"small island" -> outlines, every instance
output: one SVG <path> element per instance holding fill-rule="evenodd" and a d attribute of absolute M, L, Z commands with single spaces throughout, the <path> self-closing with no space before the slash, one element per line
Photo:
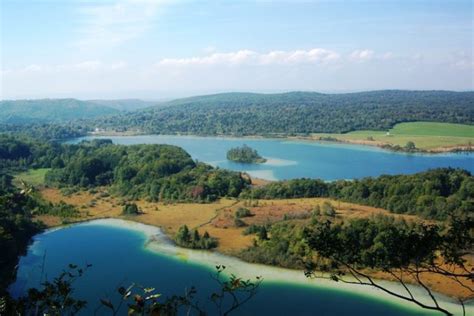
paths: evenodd
<path fill-rule="evenodd" d="M 233 161 L 243 163 L 262 163 L 266 162 L 266 159 L 259 155 L 257 151 L 254 149 L 244 144 L 243 146 L 239 147 L 231 148 L 227 153 L 227 159 Z"/>

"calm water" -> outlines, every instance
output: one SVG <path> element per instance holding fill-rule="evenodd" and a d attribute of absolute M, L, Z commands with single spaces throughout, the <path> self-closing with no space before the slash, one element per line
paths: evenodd
<path fill-rule="evenodd" d="M 16 282 L 9 289 L 15 296 L 23 294 L 26 289 L 38 285 L 44 252 L 46 252 L 45 272 L 48 277 L 56 276 L 70 263 L 81 264 L 90 263 L 94 265 L 75 284 L 75 296 L 89 301 L 88 308 L 82 315 L 89 315 L 99 306 L 98 299 L 108 297 L 113 300 L 118 298 L 112 295 L 114 289 L 121 285 L 127 286 L 133 282 L 147 286 L 156 286 L 165 296 L 174 293 L 181 294 L 186 286 L 195 285 L 200 293 L 208 293 L 215 288 L 215 283 L 210 278 L 211 269 L 205 266 L 181 259 L 176 256 L 157 253 L 144 247 L 147 237 L 142 233 L 124 228 L 108 226 L 104 224 L 94 224 L 86 223 L 37 235 L 34 243 L 29 249 L 27 255 L 21 258 Z M 284 283 L 275 283 L 266 278 L 263 285 L 253 300 L 239 311 L 236 315 L 420 315 L 420 311 L 415 312 L 395 304 L 369 297 L 337 290 Z M 201 303 L 209 307 L 204 296 L 200 296 Z M 102 309 L 99 315 L 105 314 L 106 310 Z"/>
<path fill-rule="evenodd" d="M 292 141 L 272 139 L 254 139 L 178 136 L 147 135 L 149 136 L 101 137 L 112 139 L 114 143 L 127 145 L 156 143 L 161 144 L 171 144 L 181 147 L 191 154 L 193 158 L 222 168 L 240 171 L 245 171 L 256 177 L 272 180 L 277 180 L 307 177 L 327 180 L 360 178 L 368 176 L 377 176 L 383 174 L 404 174 L 413 173 L 439 167 L 459 167 L 474 172 L 474 153 L 457 153 L 430 155 L 396 153 L 366 146 L 321 143 L 305 141 Z M 226 153 L 230 148 L 242 145 L 246 144 L 257 150 L 260 154 L 268 159 L 267 164 L 251 165 L 231 162 L 226 159 Z M 75 142 L 85 139 L 92 139 L 92 136 L 75 140 Z"/>

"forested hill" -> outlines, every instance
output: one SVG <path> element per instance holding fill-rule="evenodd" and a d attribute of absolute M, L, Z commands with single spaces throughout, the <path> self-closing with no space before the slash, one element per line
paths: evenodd
<path fill-rule="evenodd" d="M 110 107 L 98 104 L 93 102 L 74 99 L 41 99 L 37 100 L 12 100 L 0 101 L 0 124 L 22 124 L 60 122 L 65 122 L 78 119 L 89 119 L 109 115 L 117 114 L 119 111 Z"/>
<path fill-rule="evenodd" d="M 224 134 L 233 135 L 241 135 L 282 133 L 283 134 L 321 132 L 346 132 L 354 130 L 385 130 L 400 122 L 411 121 L 432 121 L 473 124 L 474 120 L 474 92 L 420 91 L 385 90 L 381 91 L 339 94 L 324 94 L 312 92 L 294 92 L 277 94 L 229 93 L 186 98 L 168 102 L 156 107 L 109 119 L 101 120 L 100 124 L 105 127 L 120 128 L 136 128 L 149 133 L 184 133 L 206 135 Z"/>
<path fill-rule="evenodd" d="M 115 99 L 113 100 L 90 100 L 90 102 L 101 105 L 116 109 L 122 111 L 134 111 L 145 108 L 156 106 L 162 102 L 156 101 L 146 101 L 138 99 Z"/>

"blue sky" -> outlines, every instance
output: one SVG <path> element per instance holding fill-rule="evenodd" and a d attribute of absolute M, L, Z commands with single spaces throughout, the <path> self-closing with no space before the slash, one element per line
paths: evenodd
<path fill-rule="evenodd" d="M 227 91 L 253 91 L 270 92 L 296 90 L 335 92 L 386 89 L 426 89 L 473 90 L 473 9 L 471 1 L 402 0 L 356 1 L 196 1 L 125 0 L 121 1 L 63 1 L 1 0 L 1 98 L 73 97 L 82 98 L 136 98 L 155 99 Z"/>

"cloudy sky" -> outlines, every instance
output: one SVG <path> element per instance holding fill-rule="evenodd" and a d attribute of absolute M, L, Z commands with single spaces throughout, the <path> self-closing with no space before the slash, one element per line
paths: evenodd
<path fill-rule="evenodd" d="M 334 92 L 386 89 L 424 89 L 473 90 L 473 1 L 444 0 L 300 1 L 195 1 L 125 0 L 121 1 L 1 0 L 1 70 L 0 95 L 2 99 L 57 97 L 96 98 L 132 98 L 157 99 L 226 91 L 249 91 L 272 92 L 299 90 Z"/>

